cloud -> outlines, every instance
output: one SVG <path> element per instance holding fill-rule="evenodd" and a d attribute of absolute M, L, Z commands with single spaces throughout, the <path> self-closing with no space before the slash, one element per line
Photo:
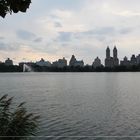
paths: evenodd
<path fill-rule="evenodd" d="M 120 29 L 120 34 L 128 34 L 133 32 L 134 30 L 135 32 L 135 28 L 130 28 L 132 27 L 128 28 L 124 28 Z"/>
<path fill-rule="evenodd" d="M 0 51 L 10 51 L 11 52 L 19 50 L 20 46 L 19 48 L 19 44 L 13 43 L 8 43 L 0 42 Z"/>
<path fill-rule="evenodd" d="M 40 1 L 36 0 L 34 0 L 33 4 L 32 2 L 32 6 L 34 9 L 32 10 L 38 10 L 36 9 L 40 10 L 41 14 L 42 13 L 46 11 L 50 11 L 50 10 L 58 8 L 63 9 L 77 9 L 81 8 L 81 5 L 86 1 L 84 0 L 67 0 L 69 1 L 65 0 L 41 0 L 41 4 Z M 39 7 L 40 5 L 41 7 L 41 8 Z"/>
<path fill-rule="evenodd" d="M 9 46 L 10 45 L 0 42 L 0 50 L 7 50 L 7 49 Z"/>
<path fill-rule="evenodd" d="M 33 33 L 25 30 L 18 30 L 16 33 L 19 38 L 25 40 L 31 40 L 35 38 L 37 36 Z"/>
<path fill-rule="evenodd" d="M 59 32 L 59 35 L 57 39 L 62 42 L 64 42 L 71 41 L 72 37 L 72 34 L 74 33 L 70 32 Z"/>
<path fill-rule="evenodd" d="M 33 41 L 37 43 L 42 42 L 43 38 L 41 37 L 37 38 Z"/>
<path fill-rule="evenodd" d="M 0 40 L 4 40 L 6 38 L 1 36 L 0 35 Z"/>
<path fill-rule="evenodd" d="M 137 16 L 135 17 L 140 16 L 140 12 L 130 11 L 124 11 L 115 13 L 114 14 L 121 16 L 127 17 L 131 17 L 135 16 Z"/>
<path fill-rule="evenodd" d="M 73 31 L 69 32 L 57 32 L 60 34 L 56 37 L 58 38 L 54 41 L 67 42 L 68 42 L 72 41 L 72 42 L 77 39 L 78 40 L 80 40 L 84 38 L 95 38 L 101 40 L 105 37 L 107 36 L 111 36 L 116 34 L 119 33 L 119 31 L 117 31 L 114 27 L 104 27 L 100 28 L 97 28 L 85 31 L 80 31 L 74 32 L 76 31 L 71 32 Z M 125 29 L 127 30 L 121 30 L 120 32 L 125 33 L 126 32 L 128 31 L 129 33 L 129 29 Z"/>
<path fill-rule="evenodd" d="M 59 22 L 54 22 L 55 27 L 61 28 L 62 27 L 63 27 L 61 23 Z"/>
<path fill-rule="evenodd" d="M 93 29 L 83 32 L 78 32 L 81 34 L 90 36 L 89 35 L 93 36 L 91 35 L 111 35 L 115 33 L 116 33 L 116 29 L 113 27 L 102 27 L 100 28 Z"/>

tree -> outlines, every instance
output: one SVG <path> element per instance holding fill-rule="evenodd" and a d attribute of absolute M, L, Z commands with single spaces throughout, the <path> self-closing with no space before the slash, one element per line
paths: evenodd
<path fill-rule="evenodd" d="M 27 8 L 28 9 L 31 2 L 31 0 L 0 0 L 0 16 L 4 18 L 6 15 L 6 14 L 11 13 L 9 14 L 20 12 L 18 11 L 25 12 L 26 12 Z"/>
<path fill-rule="evenodd" d="M 31 136 L 35 134 L 36 133 L 34 133 L 37 127 L 38 121 L 39 116 L 35 116 L 35 115 L 31 113 L 27 113 L 27 111 L 25 107 L 24 108 L 24 103 L 22 103 L 16 107 L 14 107 L 12 103 L 13 99 L 14 98 L 9 98 L 7 97 L 9 96 L 5 95 L 1 98 L 0 99 L 0 140 L 19 140 L 24 138 L 24 136 Z M 9 136 L 11 137 L 8 137 Z M 16 136 L 18 137 L 15 137 Z M 23 137 L 20 137 L 21 136 Z"/>

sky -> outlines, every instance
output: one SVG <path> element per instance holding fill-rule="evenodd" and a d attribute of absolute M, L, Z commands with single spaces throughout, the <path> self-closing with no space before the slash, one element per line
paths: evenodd
<path fill-rule="evenodd" d="M 4 19 L 0 17 L 0 61 L 3 61 L 9 57 L 14 61 L 14 63 L 31 61 L 35 62 L 43 58 L 47 61 L 52 62 L 60 58 L 64 57 L 69 61 L 73 53 L 76 56 L 77 60 L 84 60 L 85 64 L 92 64 L 93 61 L 98 55 L 104 65 L 105 51 L 107 46 L 109 46 L 111 50 L 111 54 L 115 44 L 118 49 L 118 57 L 122 60 L 124 56 L 128 56 L 129 59 L 132 54 L 138 55 L 140 52 L 140 10 L 139 6 L 140 4 L 140 0 L 73 0 L 32 0 L 30 7 L 26 13 L 8 14 Z"/>

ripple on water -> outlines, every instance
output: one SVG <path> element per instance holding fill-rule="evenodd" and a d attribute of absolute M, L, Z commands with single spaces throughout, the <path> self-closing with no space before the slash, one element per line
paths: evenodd
<path fill-rule="evenodd" d="M 37 135 L 62 135 L 70 136 L 74 135 L 76 136 L 81 135 L 90 136 L 94 135 L 98 136 L 111 135 L 109 136 L 117 135 L 121 136 L 126 135 L 140 135 L 140 85 L 139 87 L 140 79 L 140 73 L 77 73 L 37 73 L 27 74 L 0 74 L 0 83 L 1 95 L 7 92 L 11 96 L 15 96 L 16 102 L 26 101 L 29 110 L 37 112 L 41 117 L 40 130 Z M 100 139 L 115 140 L 120 138 L 90 138 L 49 138 L 52 139 L 82 139 Z M 122 140 L 137 139 L 135 138 L 121 138 Z"/>

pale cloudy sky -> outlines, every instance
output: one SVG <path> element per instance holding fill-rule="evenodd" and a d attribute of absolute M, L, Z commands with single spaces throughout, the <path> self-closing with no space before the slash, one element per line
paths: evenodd
<path fill-rule="evenodd" d="M 116 45 L 118 49 L 119 53 L 119 58 L 123 58 L 126 54 L 129 58 L 133 54 L 140 54 L 140 0 L 32 0 L 30 7 L 26 13 L 20 13 L 11 15 L 7 15 L 5 19 L 0 18 L 0 60 L 3 61 L 8 57 L 14 60 L 15 63 L 22 61 L 36 61 L 41 59 L 39 58 L 44 58 L 46 60 L 53 61 L 64 56 L 69 60 L 72 54 L 75 54 L 76 58 L 79 60 L 83 59 L 85 63 L 91 64 L 96 56 L 99 56 L 103 61 L 105 57 L 105 50 L 108 44 L 112 50 L 114 45 Z"/>

